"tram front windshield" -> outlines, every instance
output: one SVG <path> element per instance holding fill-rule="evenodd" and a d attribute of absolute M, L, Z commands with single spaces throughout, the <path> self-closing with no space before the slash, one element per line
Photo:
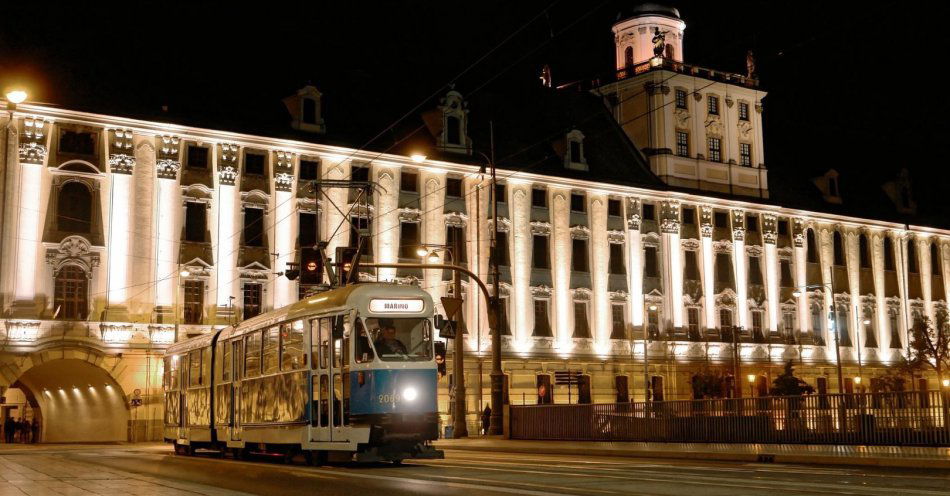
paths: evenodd
<path fill-rule="evenodd" d="M 383 361 L 424 361 L 432 359 L 432 337 L 431 324 L 427 318 L 379 318 L 373 317 L 359 320 L 357 332 L 357 349 L 356 356 L 358 361 L 365 361 L 373 352 L 367 348 L 370 341 L 376 355 Z"/>

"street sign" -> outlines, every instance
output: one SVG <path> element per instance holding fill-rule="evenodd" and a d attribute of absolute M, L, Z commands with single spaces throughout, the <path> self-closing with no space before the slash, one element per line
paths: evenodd
<path fill-rule="evenodd" d="M 555 379 L 555 384 L 560 385 L 578 385 L 580 379 L 581 373 L 578 371 L 554 371 Z"/>
<path fill-rule="evenodd" d="M 451 320 L 458 320 L 454 318 L 456 314 L 460 311 L 463 301 L 461 298 L 449 297 L 442 297 L 441 302 L 447 318 Z"/>
<path fill-rule="evenodd" d="M 439 337 L 446 339 L 454 339 L 456 335 L 455 326 L 455 322 L 451 320 L 447 320 L 439 331 Z"/>

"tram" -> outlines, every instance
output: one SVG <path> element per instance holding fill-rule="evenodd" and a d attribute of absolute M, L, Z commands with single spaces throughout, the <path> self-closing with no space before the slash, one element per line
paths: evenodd
<path fill-rule="evenodd" d="M 396 463 L 408 458 L 442 458 L 444 454 L 429 443 L 438 437 L 437 370 L 433 354 L 433 303 L 429 295 L 417 287 L 381 283 L 356 284 L 322 293 L 212 333 L 170 345 L 164 357 L 164 439 L 174 444 L 176 453 L 190 455 L 197 449 L 209 449 L 243 458 L 253 453 L 279 454 L 289 459 L 302 452 L 311 463 L 324 463 L 328 458 L 361 461 L 390 461 Z"/>

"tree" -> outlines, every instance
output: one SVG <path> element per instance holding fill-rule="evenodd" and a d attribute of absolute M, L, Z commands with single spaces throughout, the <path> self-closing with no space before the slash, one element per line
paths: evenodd
<path fill-rule="evenodd" d="M 927 317 L 916 319 L 909 336 L 909 352 L 908 361 L 920 369 L 931 368 L 937 373 L 938 383 L 942 383 L 943 375 L 950 367 L 950 320 L 946 309 L 937 309 L 934 321 Z"/>
<path fill-rule="evenodd" d="M 770 395 L 775 396 L 801 396 L 805 394 L 810 394 L 814 393 L 814 388 L 801 379 L 794 376 L 793 363 L 791 359 L 785 364 L 783 373 L 778 376 L 773 380 L 773 384 L 770 390 Z"/>
<path fill-rule="evenodd" d="M 715 371 L 706 366 L 702 370 L 692 376 L 691 383 L 694 399 L 701 399 L 720 398 L 724 397 L 726 379 L 722 372 L 717 370 Z"/>

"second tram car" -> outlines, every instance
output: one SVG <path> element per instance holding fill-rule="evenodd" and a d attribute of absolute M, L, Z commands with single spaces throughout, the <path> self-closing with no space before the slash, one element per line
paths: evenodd
<path fill-rule="evenodd" d="M 176 453 L 189 454 L 200 448 L 232 453 L 239 458 L 253 452 L 278 453 L 290 457 L 302 451 L 312 462 L 324 462 L 331 453 L 345 454 L 354 461 L 400 461 L 407 458 L 443 458 L 429 443 L 438 437 L 437 371 L 433 353 L 433 302 L 428 294 L 415 286 L 375 283 L 354 285 L 321 293 L 284 307 L 212 333 L 170 345 L 164 357 L 164 438 L 175 445 Z"/>

